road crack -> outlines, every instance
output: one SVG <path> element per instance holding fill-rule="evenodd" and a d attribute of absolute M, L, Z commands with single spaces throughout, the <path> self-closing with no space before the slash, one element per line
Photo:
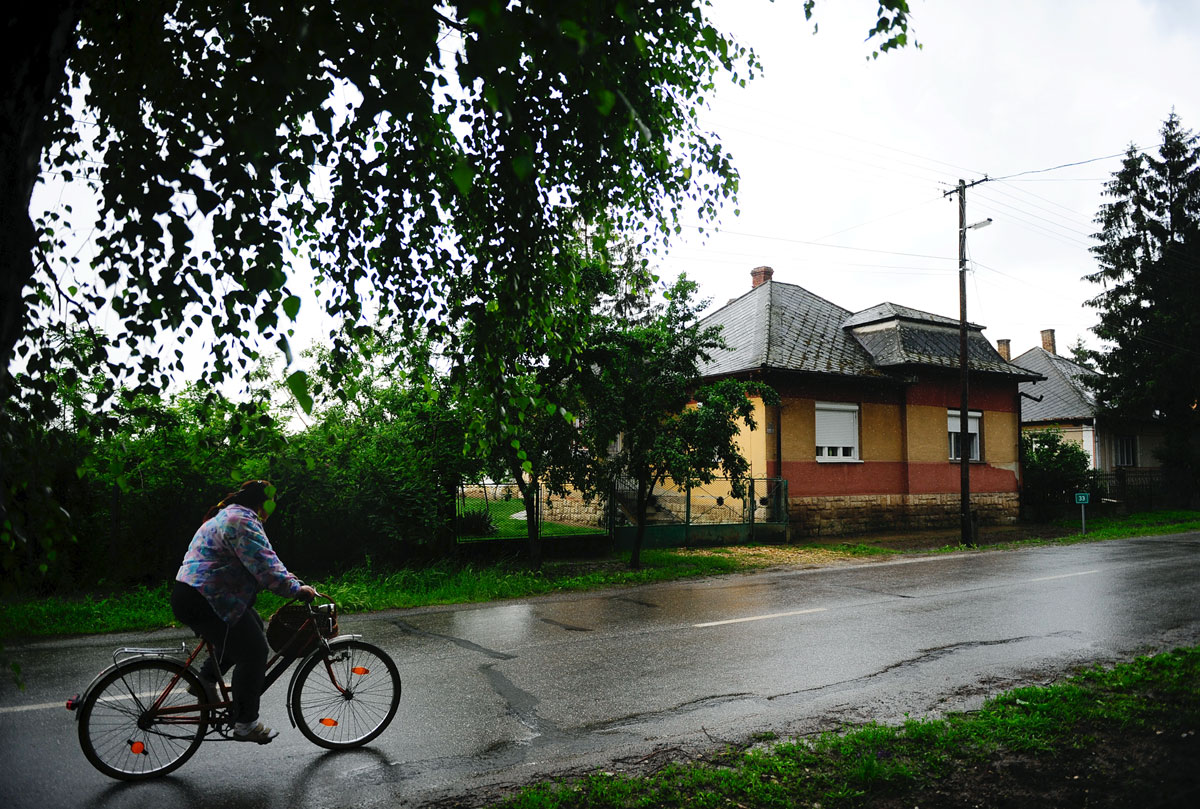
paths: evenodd
<path fill-rule="evenodd" d="M 902 669 L 919 666 L 959 652 L 974 649 L 1014 644 L 1057 637 L 1075 637 L 1080 633 L 1073 631 L 1061 631 L 1043 635 L 1031 635 L 989 640 L 970 641 L 919 650 L 918 655 L 892 663 L 878 670 L 858 677 L 775 695 L 765 698 L 770 701 L 807 693 L 812 693 L 878 678 Z"/>
<path fill-rule="evenodd" d="M 516 655 L 501 652 L 484 647 L 462 638 L 426 631 L 404 621 L 397 620 L 391 623 L 406 634 L 430 638 L 434 638 L 448 641 L 464 649 L 482 654 L 493 659 L 504 660 L 511 660 L 516 659 Z"/>

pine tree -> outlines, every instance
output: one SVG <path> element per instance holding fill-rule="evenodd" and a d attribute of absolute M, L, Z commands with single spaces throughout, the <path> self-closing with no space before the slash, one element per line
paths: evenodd
<path fill-rule="evenodd" d="M 1200 468 L 1200 278 L 1200 137 L 1185 129 L 1173 111 L 1161 128 L 1162 141 L 1155 156 L 1131 146 L 1104 193 L 1112 200 L 1102 205 L 1095 221 L 1100 225 L 1099 244 L 1092 248 L 1100 269 L 1085 279 L 1103 286 L 1105 290 L 1087 303 L 1099 311 L 1099 323 L 1092 330 L 1105 344 L 1091 355 L 1101 375 L 1092 380 L 1100 409 L 1114 416 L 1159 420 L 1170 436 L 1160 460 L 1166 465 L 1196 473 Z"/>

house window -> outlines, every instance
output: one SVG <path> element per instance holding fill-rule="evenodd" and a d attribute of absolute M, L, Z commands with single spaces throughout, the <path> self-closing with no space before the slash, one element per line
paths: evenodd
<path fill-rule="evenodd" d="M 961 460 L 962 456 L 960 445 L 961 435 L 961 427 L 960 410 L 948 410 L 948 417 L 949 459 L 955 461 Z M 968 427 L 969 461 L 980 461 L 980 429 L 981 411 L 968 411 Z"/>
<path fill-rule="evenodd" d="M 859 459 L 859 406 L 854 404 L 816 402 L 815 434 L 816 438 L 816 461 L 821 462 L 841 462 Z"/>
<path fill-rule="evenodd" d="M 1114 444 L 1114 466 L 1120 467 L 1137 465 L 1137 449 L 1136 438 L 1133 436 L 1122 436 L 1116 438 Z"/>

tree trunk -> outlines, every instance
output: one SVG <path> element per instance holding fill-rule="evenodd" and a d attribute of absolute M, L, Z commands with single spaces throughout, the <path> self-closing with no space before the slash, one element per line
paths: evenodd
<path fill-rule="evenodd" d="M 636 529 L 630 563 L 631 569 L 641 570 L 641 560 L 640 556 L 645 534 L 646 520 L 646 511 L 648 504 L 649 485 L 639 479 L 635 501 Z"/>
<path fill-rule="evenodd" d="M 530 566 L 531 570 L 539 570 L 542 564 L 542 550 L 540 536 L 540 521 L 538 497 L 538 484 L 536 480 L 527 485 L 528 491 L 523 492 L 523 497 L 526 513 L 528 548 Z"/>
<path fill-rule="evenodd" d="M 0 150 L 0 267 L 0 368 L 6 368 L 24 328 L 26 310 L 21 291 L 34 275 L 33 249 L 37 240 L 29 212 L 33 190 L 41 174 L 41 160 L 49 135 L 50 112 L 66 80 L 66 63 L 75 46 L 79 9 L 78 0 L 47 0 L 34 3 L 17 3 L 7 12 L 0 54 Z"/>
<path fill-rule="evenodd" d="M 529 558 L 529 565 L 532 570 L 540 569 L 542 562 L 540 535 L 540 522 L 537 509 L 538 481 L 536 477 L 526 480 L 523 473 L 523 467 L 519 466 L 512 470 L 525 507 L 527 530 L 527 550 Z"/>

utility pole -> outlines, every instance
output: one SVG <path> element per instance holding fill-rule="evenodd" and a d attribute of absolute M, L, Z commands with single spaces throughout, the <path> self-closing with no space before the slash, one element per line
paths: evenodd
<path fill-rule="evenodd" d="M 991 224 L 991 218 L 968 226 L 966 222 L 966 206 L 965 193 L 966 189 L 987 181 L 987 176 L 968 184 L 960 178 L 957 188 L 945 194 L 957 193 L 959 214 L 959 287 L 960 309 L 959 339 L 960 393 L 959 451 L 960 455 L 960 512 L 961 544 L 973 547 L 976 543 L 970 505 L 970 461 L 971 455 L 969 421 L 969 377 L 966 281 L 966 230 Z"/>

